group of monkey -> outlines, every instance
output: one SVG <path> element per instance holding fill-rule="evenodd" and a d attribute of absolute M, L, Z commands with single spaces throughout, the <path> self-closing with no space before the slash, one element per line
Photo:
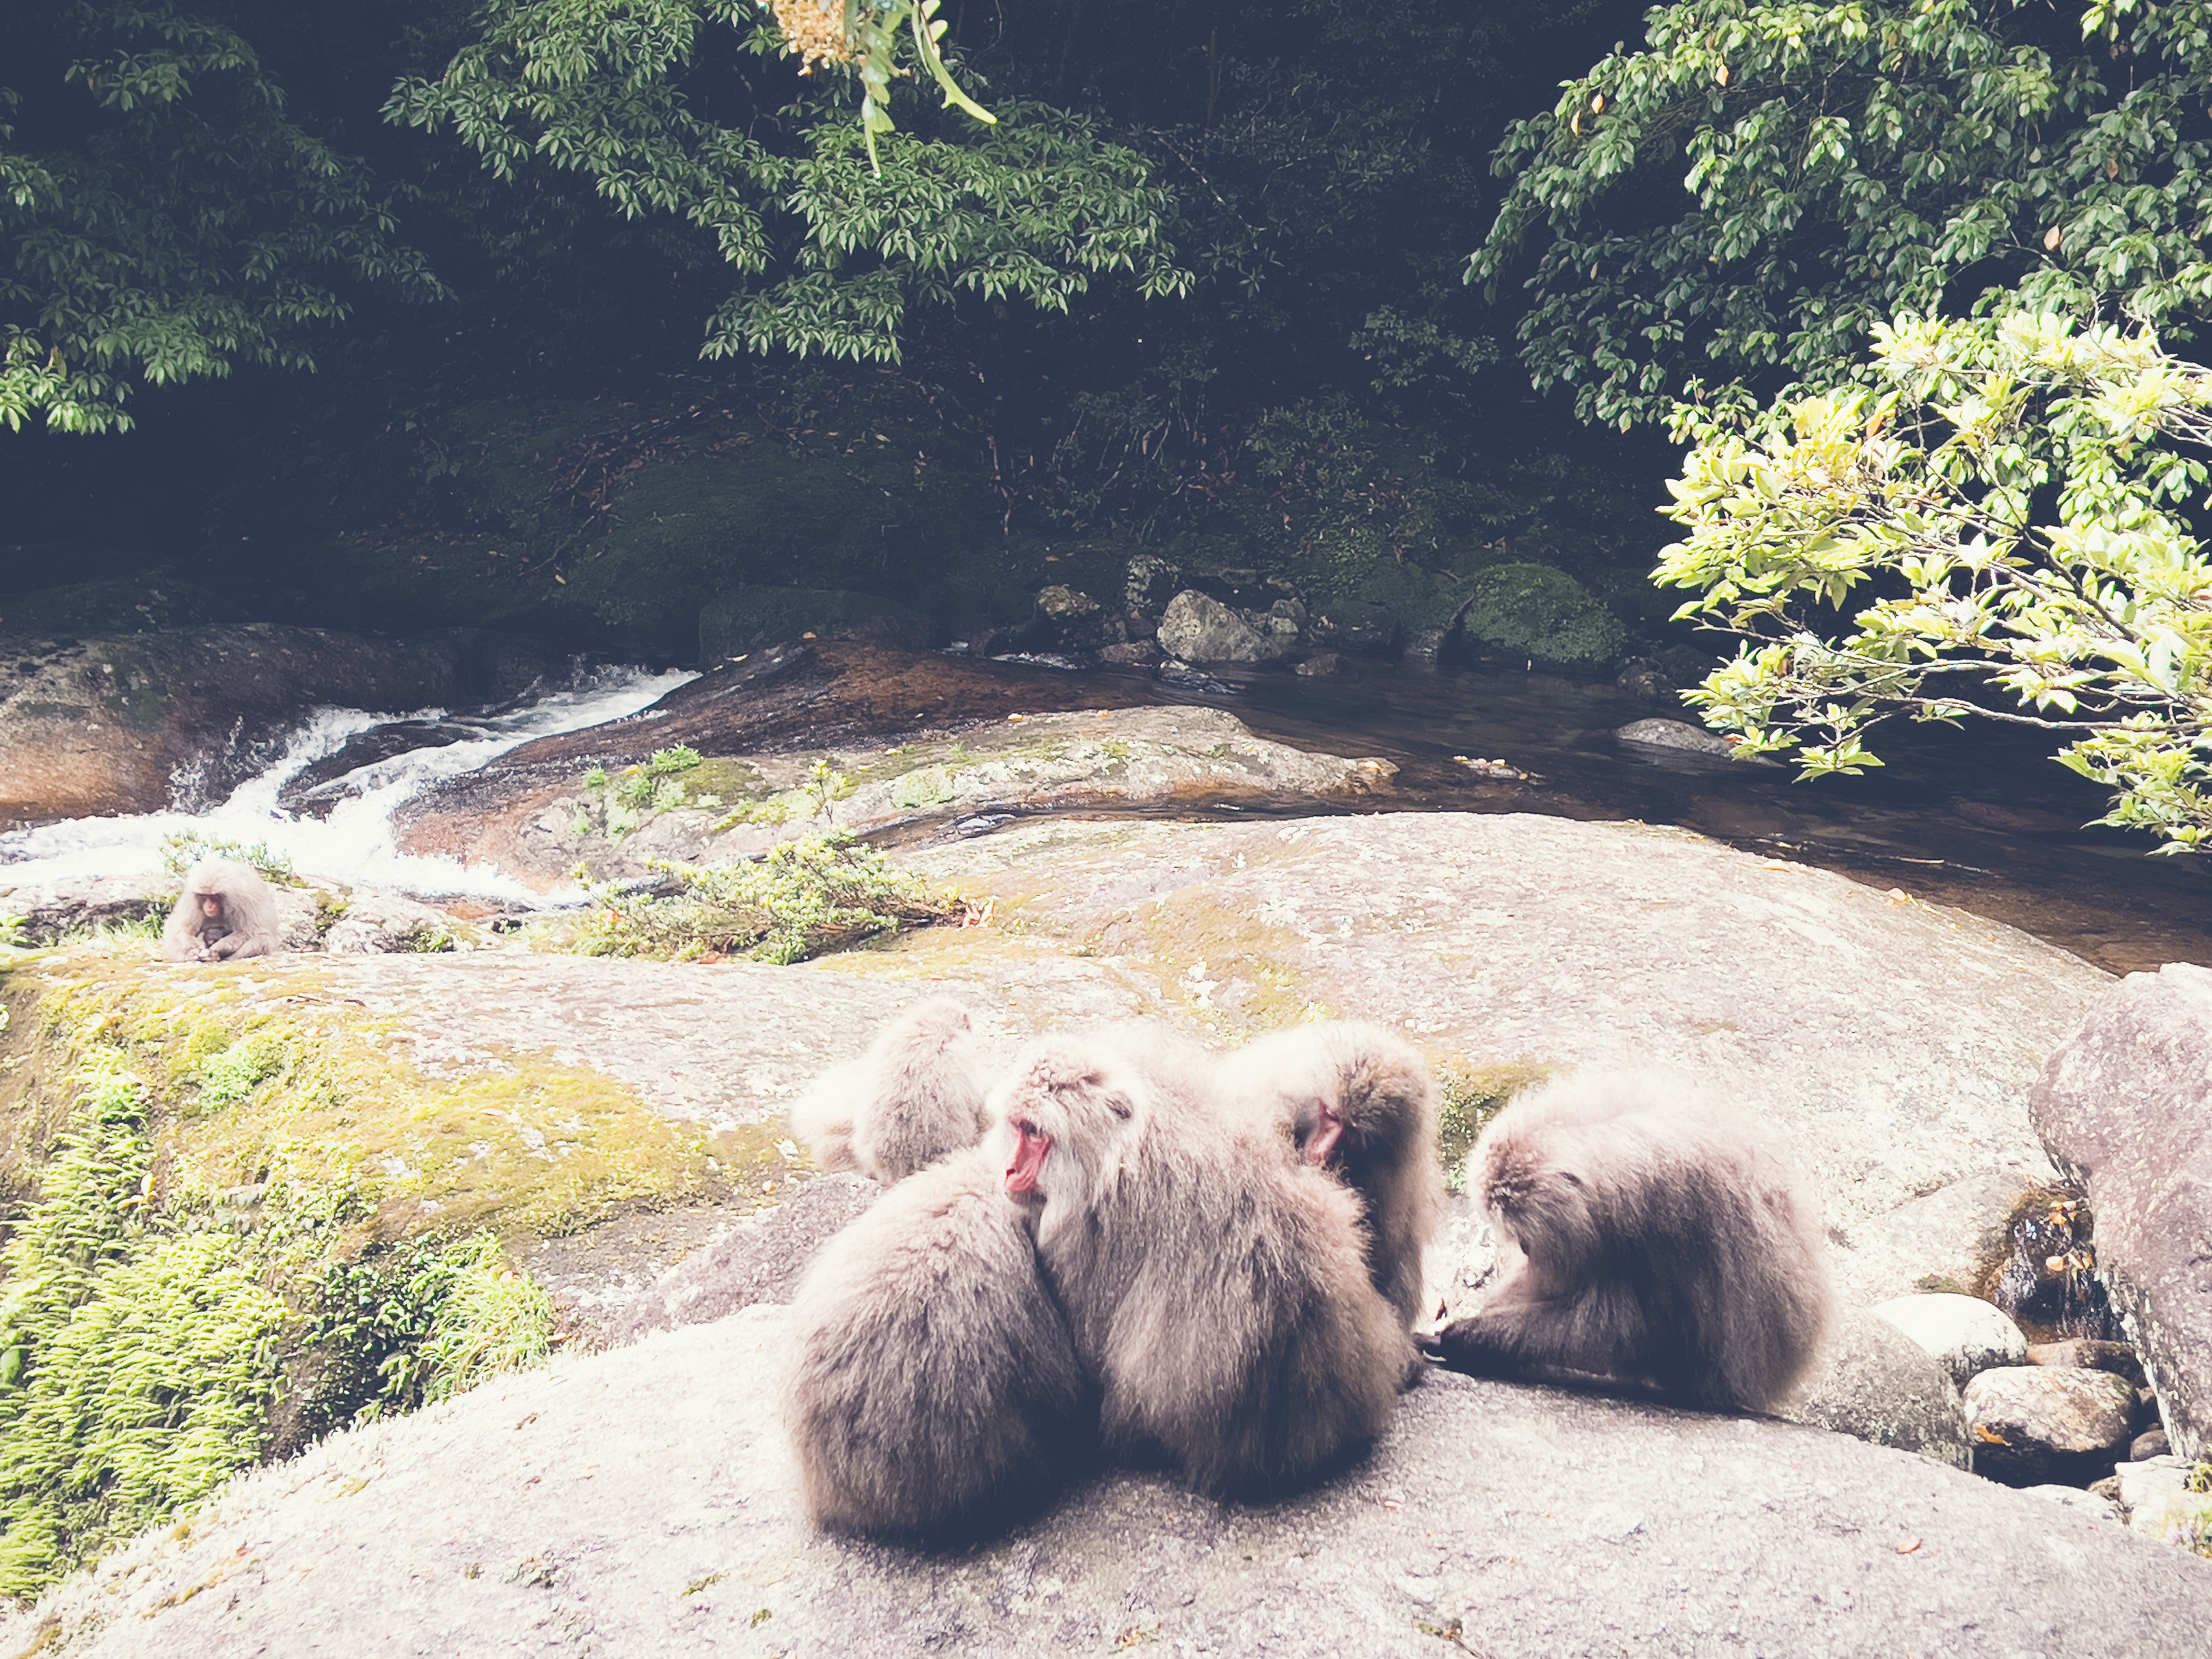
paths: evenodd
<path fill-rule="evenodd" d="M 998 1528 L 1036 1508 L 1097 1459 L 1172 1467 L 1201 1492 L 1257 1498 L 1289 1490 L 1353 1456 L 1386 1429 L 1400 1393 L 1429 1362 L 1492 1376 L 1582 1372 L 1715 1410 L 1765 1410 L 1785 1398 L 1807 1372 L 1832 1303 L 1818 1220 L 1771 1133 L 1662 1078 L 1629 1073 L 1573 1076 L 1519 1096 L 1488 1124 L 1468 1158 L 1466 1188 L 1494 1224 L 1503 1270 L 1475 1311 L 1426 1332 L 1422 1259 L 1443 1211 L 1434 1083 L 1420 1054 L 1382 1026 L 1339 1021 L 1302 1025 L 1213 1056 L 1152 1025 L 1110 1026 L 1036 1042 L 993 1083 L 965 1009 L 939 997 L 886 1025 L 862 1056 L 830 1071 L 793 1112 L 820 1169 L 859 1170 L 890 1190 L 825 1248 L 798 1291 L 800 1334 L 785 1405 L 811 1516 L 823 1528 L 945 1540 Z M 216 858 L 194 866 L 165 927 L 161 954 L 174 960 L 241 959 L 283 949 L 273 894 L 250 865 Z"/>
<path fill-rule="evenodd" d="M 1421 1258 L 1443 1212 L 1435 1086 L 1422 1055 L 1382 1026 L 1338 1021 L 1301 1025 L 1215 1056 L 1149 1024 L 1105 1027 L 1036 1042 L 993 1081 L 964 1009 L 938 997 L 886 1025 L 863 1055 L 829 1072 L 793 1111 L 793 1127 L 823 1170 L 854 1170 L 886 1183 L 886 1194 L 824 1248 L 795 1296 L 799 1333 L 784 1406 L 811 1517 L 825 1528 L 933 1540 L 988 1533 L 1037 1508 L 1097 1460 L 1170 1468 L 1200 1491 L 1228 1498 L 1277 1495 L 1340 1467 L 1386 1430 L 1400 1393 L 1429 1362 L 1494 1376 L 1584 1373 L 1713 1410 L 1765 1410 L 1790 1395 L 1818 1350 L 1832 1304 L 1819 1223 L 1770 1133 L 1660 1077 L 1574 1076 L 1522 1094 L 1490 1122 L 1468 1158 L 1467 1190 L 1487 1212 L 1500 1241 L 1502 1272 L 1476 1310 L 1427 1332 Z"/>

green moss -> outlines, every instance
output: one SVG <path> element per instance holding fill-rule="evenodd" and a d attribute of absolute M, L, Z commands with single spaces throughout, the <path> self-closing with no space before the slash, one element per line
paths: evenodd
<path fill-rule="evenodd" d="M 626 1203 L 698 1196 L 784 1167 L 767 1133 L 714 1137 L 666 1120 L 605 1078 L 522 1054 L 483 1073 L 424 1077 L 389 1050 L 394 1022 L 321 994 L 315 969 L 278 965 L 251 976 L 150 967 L 137 951 L 122 957 L 80 951 L 37 987 L 9 981 L 0 1083 L 0 1185 L 12 1231 L 0 1258 L 0 1594 L 27 1595 L 138 1528 L 198 1501 L 235 1469 L 362 1416 L 404 1409 L 544 1356 L 554 1322 L 544 1290 L 513 1270 L 503 1248 L 586 1224 Z"/>
<path fill-rule="evenodd" d="M 1439 1068 L 1438 1148 L 1449 1188 L 1456 1194 L 1464 1191 L 1464 1163 L 1480 1132 L 1516 1094 L 1548 1074 L 1548 1066 L 1516 1063 L 1480 1067 L 1449 1061 Z"/>
<path fill-rule="evenodd" d="M 1562 666 L 1594 666 L 1609 662 L 1620 654 L 1624 637 L 1620 623 L 1578 583 L 1561 571 L 1542 564 L 1516 562 L 1479 572 L 1471 580 L 1472 593 L 1462 621 L 1468 636 L 1504 654 Z"/>

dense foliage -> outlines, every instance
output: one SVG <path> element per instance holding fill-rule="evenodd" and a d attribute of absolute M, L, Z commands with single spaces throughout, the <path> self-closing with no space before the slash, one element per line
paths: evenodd
<path fill-rule="evenodd" d="M 1685 611 L 1714 619 L 1751 641 L 1693 696 L 1713 724 L 1743 733 L 1746 754 L 1796 749 L 1808 773 L 1856 770 L 1877 763 L 1862 742 L 1866 729 L 1894 713 L 1952 722 L 1972 714 L 2045 727 L 2063 743 L 2063 763 L 2116 791 L 2109 823 L 2153 832 L 2170 852 L 2212 847 L 2212 563 L 2186 520 L 2212 477 L 2212 372 L 2169 357 L 2149 331 L 2074 325 L 2055 313 L 2014 312 L 1994 322 L 1905 318 L 1879 328 L 1873 364 L 1881 390 L 1784 401 L 1758 416 L 1698 421 L 1673 514 L 1691 533 L 1666 554 L 1658 579 L 1699 592 Z M 1832 641 L 1831 616 L 1847 611 L 1849 632 Z"/>
<path fill-rule="evenodd" d="M 1539 387 L 1570 386 L 1583 419 L 1623 425 L 1660 419 L 1675 398 L 1748 378 L 1832 384 L 1861 363 L 1871 325 L 1896 311 L 1960 315 L 2017 290 L 2032 310 L 2123 307 L 2138 319 L 2180 327 L 2212 293 L 2203 241 L 2212 199 L 2212 7 L 2190 0 L 2107 0 L 2057 7 L 2013 0 L 1683 0 L 1650 12 L 1644 50 L 1615 52 L 1568 83 L 1551 112 L 1515 125 L 1498 154 L 1511 187 L 1469 276 L 1499 294 L 1523 273 L 1534 301 L 1518 324 L 1522 360 Z"/>
<path fill-rule="evenodd" d="M 15 0 L 0 10 L 0 421 L 14 430 L 30 419 L 81 434 L 127 428 L 133 390 L 226 374 L 238 363 L 310 367 L 316 331 L 350 314 L 349 289 L 378 283 L 425 298 L 441 290 L 422 258 L 396 235 L 396 192 L 288 116 L 285 94 L 244 35 L 167 0 Z"/>

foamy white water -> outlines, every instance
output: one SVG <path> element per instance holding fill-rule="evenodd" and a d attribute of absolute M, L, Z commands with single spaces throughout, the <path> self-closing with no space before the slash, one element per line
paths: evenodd
<path fill-rule="evenodd" d="M 408 855 L 398 850 L 392 819 L 397 808 L 434 782 L 477 770 L 497 756 L 538 738 L 596 726 L 639 712 L 696 675 L 610 668 L 500 714 L 454 716 L 441 708 L 388 714 L 330 708 L 313 709 L 276 763 L 208 811 L 82 818 L 0 835 L 0 884 L 12 885 L 76 878 L 146 874 L 160 868 L 163 837 L 187 830 L 245 843 L 264 842 L 306 875 L 405 892 L 422 897 L 473 896 L 527 907 L 560 902 L 567 894 L 538 894 L 492 865 Z M 347 792 L 325 819 L 296 817 L 278 805 L 281 793 L 293 778 L 362 733 L 397 722 L 424 720 L 463 726 L 480 734 L 447 745 L 414 750 L 355 769 L 340 781 Z"/>

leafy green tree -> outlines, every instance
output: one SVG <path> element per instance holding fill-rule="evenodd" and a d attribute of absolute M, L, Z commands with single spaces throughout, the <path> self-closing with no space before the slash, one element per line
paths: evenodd
<path fill-rule="evenodd" d="M 309 367 L 315 333 L 349 315 L 351 290 L 373 283 L 423 297 L 441 291 L 422 258 L 395 239 L 394 192 L 287 115 L 285 94 L 240 33 L 164 0 L 21 0 L 1 4 L 0 117 L 0 420 L 12 430 L 37 419 L 60 431 L 102 432 L 130 427 L 129 399 L 137 389 L 228 374 L 237 363 Z"/>
<path fill-rule="evenodd" d="M 1955 723 L 1972 715 L 2031 726 L 2053 733 L 2062 763 L 2116 792 L 2107 823 L 2153 833 L 2166 852 L 2212 849 L 2212 564 L 2189 524 L 2212 473 L 2212 371 L 2168 356 L 2153 333 L 2026 310 L 1966 322 L 1904 315 L 1876 330 L 1873 389 L 1780 401 L 1761 415 L 1689 415 L 1683 434 L 1694 440 L 1671 514 L 1690 533 L 1665 552 L 1656 579 L 1698 592 L 1680 614 L 1712 619 L 1747 643 L 1692 696 L 1712 725 L 1743 733 L 1741 754 L 1796 750 L 1807 775 L 1878 766 L 1863 735 L 1891 715 Z"/>
<path fill-rule="evenodd" d="M 1035 104 L 1007 102 L 997 124 L 939 135 L 890 131 L 872 82 L 862 120 L 842 119 L 820 100 L 768 112 L 731 83 L 741 56 L 781 52 L 784 43 L 749 0 L 489 0 L 478 40 L 458 53 L 440 77 L 404 82 L 387 110 L 392 118 L 424 129 L 451 129 L 502 179 L 536 162 L 586 176 L 626 218 L 669 214 L 711 234 L 725 262 L 747 280 L 712 319 L 704 350 L 709 357 L 781 349 L 854 360 L 896 361 L 909 309 L 969 294 L 1061 311 L 1101 273 L 1132 272 L 1146 296 L 1182 292 L 1188 283 L 1163 234 L 1170 200 L 1137 152 L 1100 141 L 1088 121 Z"/>
<path fill-rule="evenodd" d="M 1896 310 L 1960 314 L 2016 289 L 2032 310 L 2118 305 L 2175 333 L 2212 292 L 2202 235 L 2212 205 L 2212 9 L 2202 0 L 2102 0 L 2056 6 L 2008 0 L 1682 0 L 1650 12 L 1644 50 L 1620 49 L 1567 85 L 1552 112 L 1512 127 L 1494 161 L 1511 187 L 1468 276 L 1492 290 L 1525 270 L 1533 301 L 1518 326 L 1522 359 L 1539 387 L 1571 386 L 1583 419 L 1623 426 L 1656 420 L 1706 377 L 1828 383 L 1862 358 L 1869 329 Z"/>

